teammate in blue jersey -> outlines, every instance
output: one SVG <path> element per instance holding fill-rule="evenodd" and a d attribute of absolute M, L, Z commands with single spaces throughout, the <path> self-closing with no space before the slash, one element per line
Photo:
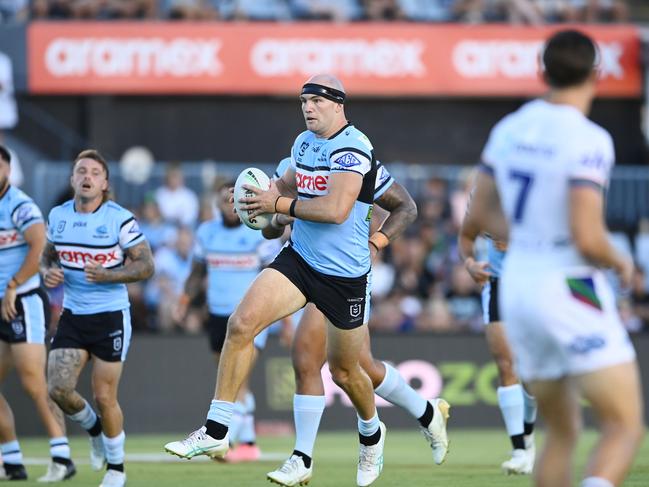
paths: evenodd
<path fill-rule="evenodd" d="M 326 331 L 325 316 L 310 302 L 301 317 L 293 343 L 292 357 L 296 380 L 296 393 L 294 397 L 295 447 L 291 455 L 280 468 L 267 474 L 268 479 L 275 483 L 288 487 L 309 482 L 313 474 L 313 451 L 321 417 L 325 407 L 324 387 L 321 370 L 326 360 Z M 371 380 L 376 394 L 391 403 L 404 408 L 418 421 L 422 432 L 432 448 L 434 461 L 440 465 L 444 460 L 449 447 L 446 429 L 449 406 L 443 399 L 426 400 L 409 385 L 391 364 L 373 359 L 368 332 L 361 353 L 360 364 Z M 372 228 L 384 234 L 390 240 L 394 240 L 415 220 L 417 213 L 416 205 L 405 188 L 398 184 L 383 165 L 377 160 L 377 175 L 374 194 L 375 205 L 372 216 Z M 273 238 L 284 233 L 284 225 L 291 222 L 285 215 L 275 214 L 271 224 L 262 231 L 267 238 Z M 287 168 L 280 165 L 275 174 L 284 174 Z M 369 249 L 374 257 L 379 250 L 372 245 Z"/>
<path fill-rule="evenodd" d="M 536 400 L 525 389 L 514 370 L 513 354 L 506 338 L 501 316 L 498 298 L 500 274 L 507 244 L 487 238 L 487 261 L 478 261 L 474 253 L 475 239 L 486 229 L 480 228 L 470 202 L 460 229 L 458 242 L 460 254 L 464 261 L 465 267 L 476 283 L 482 286 L 482 300 L 485 334 L 489 350 L 497 366 L 500 385 L 497 390 L 498 403 L 512 446 L 512 457 L 501 464 L 502 471 L 507 474 L 532 474 L 535 458 L 535 445 L 533 432 L 537 413 Z"/>
<path fill-rule="evenodd" d="M 80 153 L 73 163 L 71 185 L 74 191 L 73 199 L 51 210 L 48 220 L 48 243 L 44 254 L 45 284 L 50 287 L 64 284 L 63 309 L 49 355 L 48 382 L 50 396 L 70 419 L 79 424 L 89 433 L 91 441 L 91 467 L 99 471 L 106 462 L 107 470 L 100 487 L 121 487 L 125 485 L 123 415 L 117 400 L 118 385 L 130 343 L 131 333 L 129 302 L 125 283 L 147 279 L 153 274 L 154 264 L 149 246 L 132 214 L 108 198 L 109 174 L 107 163 L 97 151 L 87 150 Z M 92 359 L 92 390 L 101 417 L 75 389 L 81 370 Z"/>
<path fill-rule="evenodd" d="M 228 322 L 228 332 L 221 357 L 215 394 L 205 425 L 184 440 L 166 444 L 166 451 L 187 458 L 200 454 L 221 457 L 228 449 L 228 429 L 237 392 L 249 373 L 253 352 L 253 337 L 274 322 L 313 302 L 322 310 L 327 320 L 328 360 L 333 379 L 348 395 L 357 410 L 360 442 L 360 456 L 357 473 L 357 485 L 370 485 L 382 470 L 385 427 L 378 419 L 371 381 L 359 366 L 359 357 L 364 341 L 368 313 L 371 269 L 368 239 L 381 246 L 381 234 L 368 236 L 376 173 L 376 166 L 372 145 L 367 137 L 347 121 L 344 110 L 345 93 L 339 80 L 332 76 L 318 75 L 309 79 L 302 89 L 300 99 L 307 130 L 297 138 L 291 151 L 291 167 L 277 183 L 272 182 L 268 191 L 252 190 L 257 194 L 241 207 L 252 211 L 251 217 L 264 213 L 282 213 L 296 218 L 291 241 L 268 268 L 264 269 L 253 283 Z M 298 190 L 298 199 L 287 196 Z"/>
<path fill-rule="evenodd" d="M 45 372 L 46 360 L 45 338 L 49 322 L 49 303 L 46 293 L 42 290 L 38 270 L 40 258 L 46 241 L 44 224 L 42 214 L 31 198 L 18 189 L 10 186 L 11 156 L 6 148 L 0 144 L 0 381 L 4 380 L 13 365 L 16 369 L 24 389 L 34 402 L 39 416 L 45 427 L 50 438 L 50 451 L 52 460 L 45 475 L 39 478 L 39 482 L 57 482 L 71 477 L 77 472 L 70 458 L 70 451 L 63 418 L 60 409 L 48 400 Z M 13 413 L 4 396 L 0 393 L 0 448 L 3 464 L 0 468 L 0 480 L 26 480 L 27 476 L 19 443 L 17 439 Z"/>
<path fill-rule="evenodd" d="M 207 300 L 209 315 L 205 325 L 209 335 L 210 347 L 214 355 L 217 368 L 226 335 L 228 319 L 239 303 L 252 282 L 263 268 L 275 257 L 281 246 L 281 242 L 266 240 L 261 233 L 243 225 L 238 216 L 234 213 L 229 190 L 235 183 L 227 181 L 217 190 L 218 206 L 222 216 L 201 224 L 197 231 L 191 272 L 185 283 L 185 294 L 181 297 L 176 316 L 181 319 L 186 315 L 188 305 L 202 293 L 204 280 L 207 276 Z M 236 404 L 230 434 L 232 444 L 238 443 L 237 447 L 229 452 L 226 459 L 233 462 L 257 460 L 261 455 L 256 443 L 254 424 L 254 398 L 245 383 L 242 387 Z M 255 337 L 254 362 L 259 352 L 265 347 L 269 329 L 267 328 Z"/>

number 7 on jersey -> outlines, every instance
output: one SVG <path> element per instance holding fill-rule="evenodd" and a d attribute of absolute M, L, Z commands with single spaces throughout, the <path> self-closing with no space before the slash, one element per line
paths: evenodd
<path fill-rule="evenodd" d="M 533 183 L 533 175 L 527 172 L 516 170 L 510 170 L 509 175 L 510 179 L 514 180 L 519 182 L 520 186 L 518 197 L 515 204 L 513 218 L 514 222 L 518 223 L 522 221 L 525 206 L 529 192 Z"/>

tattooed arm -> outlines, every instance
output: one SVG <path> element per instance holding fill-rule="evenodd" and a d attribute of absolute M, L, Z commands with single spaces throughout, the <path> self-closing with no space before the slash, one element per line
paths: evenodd
<path fill-rule="evenodd" d="M 97 262 L 87 262 L 84 268 L 86 278 L 89 282 L 102 283 L 129 283 L 147 279 L 153 275 L 154 271 L 154 262 L 150 247 L 146 240 L 125 250 L 125 253 L 128 258 L 124 266 L 114 269 L 105 269 Z"/>
<path fill-rule="evenodd" d="M 57 252 L 54 244 L 47 242 L 41 259 L 43 277 L 45 286 L 52 288 L 61 284 L 64 280 L 64 271 L 59 266 L 59 261 Z"/>
<path fill-rule="evenodd" d="M 417 217 L 417 208 L 414 201 L 406 189 L 395 181 L 380 198 L 375 201 L 380 207 L 389 212 L 389 214 L 378 231 L 386 236 L 389 241 L 393 240 L 401 234 Z"/>

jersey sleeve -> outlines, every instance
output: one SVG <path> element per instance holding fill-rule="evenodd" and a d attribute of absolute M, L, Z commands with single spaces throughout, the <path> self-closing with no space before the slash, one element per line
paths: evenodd
<path fill-rule="evenodd" d="M 131 213 L 125 210 L 119 230 L 119 244 L 122 249 L 127 249 L 146 240 L 145 236 L 141 231 L 136 219 Z"/>
<path fill-rule="evenodd" d="M 374 201 L 378 200 L 389 188 L 395 181 L 391 174 L 383 164 L 377 161 L 377 173 L 375 185 L 374 197 Z"/>
<path fill-rule="evenodd" d="M 275 179 L 279 179 L 283 176 L 286 171 L 292 164 L 292 160 L 291 156 L 286 158 L 282 159 L 278 165 L 273 175 L 274 180 Z"/>
<path fill-rule="evenodd" d="M 19 203 L 13 210 L 11 214 L 11 218 L 13 223 L 18 230 L 23 233 L 32 225 L 36 223 L 41 223 L 44 221 L 42 213 L 36 204 L 31 200 L 26 200 Z"/>
<path fill-rule="evenodd" d="M 46 235 L 48 241 L 53 243 L 54 239 L 54 232 L 56 224 L 56 207 L 50 211 L 47 221 L 47 226 Z"/>
<path fill-rule="evenodd" d="M 598 143 L 591 143 L 594 141 L 590 138 L 589 143 L 577 146 L 578 149 L 573 156 L 569 174 L 569 181 L 571 186 L 591 186 L 602 189 L 607 186 L 611 170 L 614 164 L 614 149 L 611 135 L 602 130 L 600 136 L 596 139 Z"/>
<path fill-rule="evenodd" d="M 274 259 L 282 248 L 282 242 L 278 239 L 269 240 L 263 239 L 265 240 L 261 241 L 257 249 L 257 253 L 260 259 L 262 267 L 268 266 Z"/>

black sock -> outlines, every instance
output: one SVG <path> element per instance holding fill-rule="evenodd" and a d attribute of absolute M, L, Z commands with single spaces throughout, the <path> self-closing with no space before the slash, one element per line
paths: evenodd
<path fill-rule="evenodd" d="M 360 443 L 366 446 L 377 445 L 381 438 L 381 431 L 380 426 L 375 433 L 369 436 L 366 436 L 359 433 L 359 439 Z"/>
<path fill-rule="evenodd" d="M 426 407 L 425 411 L 422 416 L 418 418 L 418 420 L 422 427 L 427 428 L 430 424 L 434 416 L 434 410 L 430 402 L 426 401 Z"/>
<path fill-rule="evenodd" d="M 224 439 L 228 431 L 228 427 L 218 422 L 208 419 L 205 424 L 206 429 L 206 433 L 213 438 L 219 440 Z"/>
<path fill-rule="evenodd" d="M 306 468 L 310 468 L 312 460 L 311 457 L 300 451 L 296 450 L 294 450 L 292 454 L 293 455 L 300 456 L 303 460 L 304 464 Z"/>
<path fill-rule="evenodd" d="M 71 459 L 56 456 L 51 458 L 54 463 L 58 463 L 67 466 L 72 464 L 72 463 Z"/>
<path fill-rule="evenodd" d="M 124 472 L 124 464 L 122 463 L 118 464 L 114 464 L 108 463 L 107 466 L 107 470 L 115 470 L 120 472 Z"/>
<path fill-rule="evenodd" d="M 99 416 L 98 415 L 94 425 L 89 429 L 87 431 L 89 435 L 95 437 L 101 434 L 102 430 L 101 421 Z"/>
<path fill-rule="evenodd" d="M 532 434 L 534 430 L 534 423 L 532 423 L 524 422 L 524 435 L 528 436 Z"/>
<path fill-rule="evenodd" d="M 4 468 L 7 475 L 10 475 L 17 472 L 26 470 L 23 464 L 18 464 L 4 463 Z"/>
<path fill-rule="evenodd" d="M 524 435 L 522 434 L 518 434 L 520 435 L 514 435 L 510 437 L 514 449 L 525 449 Z"/>
<path fill-rule="evenodd" d="M 248 441 L 250 442 L 246 442 L 244 443 L 249 446 L 253 446 L 257 443 L 254 441 Z"/>

